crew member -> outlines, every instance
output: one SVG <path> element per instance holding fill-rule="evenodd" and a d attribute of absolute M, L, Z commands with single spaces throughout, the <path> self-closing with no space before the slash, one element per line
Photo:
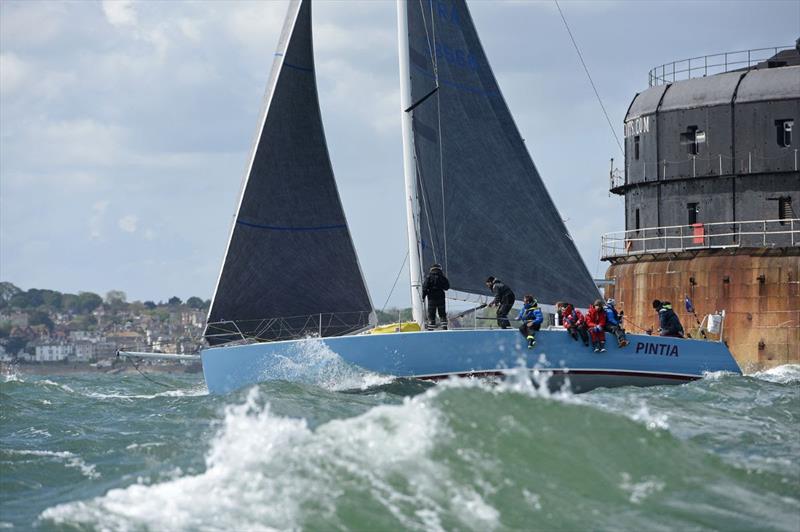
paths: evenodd
<path fill-rule="evenodd" d="M 626 337 L 624 328 L 623 327 L 624 311 L 617 311 L 615 307 L 615 300 L 612 298 L 606 301 L 605 311 L 606 315 L 606 323 L 605 330 L 616 337 L 619 347 L 625 347 L 629 343 Z"/>
<path fill-rule="evenodd" d="M 493 301 L 487 306 L 497 306 L 496 314 L 497 318 L 497 324 L 502 329 L 510 328 L 510 323 L 507 317 L 515 301 L 515 296 L 512 290 L 501 281 L 490 275 L 486 280 L 486 286 L 491 290 L 495 297 Z"/>
<path fill-rule="evenodd" d="M 441 265 L 433 263 L 422 285 L 422 291 L 423 299 L 427 298 L 427 329 L 431 330 L 436 328 L 436 317 L 437 311 L 441 322 L 443 329 L 447 329 L 447 321 L 445 293 L 450 287 L 449 281 L 442 271 Z"/>
<path fill-rule="evenodd" d="M 660 336 L 684 338 L 684 330 L 677 315 L 674 311 L 670 302 L 663 302 L 657 299 L 652 302 L 653 308 L 657 311 L 659 319 L 659 332 Z"/>
<path fill-rule="evenodd" d="M 595 353 L 600 352 L 606 352 L 605 345 L 605 338 L 606 314 L 603 305 L 603 300 L 597 299 L 588 310 L 586 318 L 586 322 L 591 336 L 592 345 Z"/>
<path fill-rule="evenodd" d="M 531 295 L 525 295 L 523 299 L 524 304 L 518 315 L 517 320 L 522 321 L 522 324 L 519 328 L 520 332 L 526 339 L 528 343 L 528 349 L 532 349 L 535 344 L 535 331 L 539 331 L 543 320 L 543 314 L 536 299 Z"/>
<path fill-rule="evenodd" d="M 556 304 L 557 312 L 560 318 L 560 322 L 576 342 L 580 336 L 580 338 L 585 346 L 589 347 L 589 336 L 586 323 L 585 318 L 579 310 L 575 309 L 573 305 L 565 302 L 559 302 Z"/>

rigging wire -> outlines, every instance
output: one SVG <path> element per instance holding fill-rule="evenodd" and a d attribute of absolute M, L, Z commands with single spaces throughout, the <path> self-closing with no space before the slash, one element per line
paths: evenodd
<path fill-rule="evenodd" d="M 444 271 L 447 271 L 447 264 L 448 260 L 447 253 L 446 209 L 445 194 L 445 181 L 443 157 L 443 151 L 441 109 L 441 91 L 437 90 L 436 94 L 437 108 L 438 146 L 439 156 L 439 163 L 441 190 L 442 214 L 442 228 L 444 264 Z M 433 4 L 431 1 L 431 29 L 434 53 L 436 50 L 436 35 L 435 18 L 433 12 Z M 438 60 L 435 54 L 433 54 L 432 60 L 434 71 L 434 78 L 437 89 L 439 87 L 438 66 Z"/>
<path fill-rule="evenodd" d="M 430 3 L 430 12 L 431 32 L 428 31 L 428 25 L 422 0 L 419 0 L 420 11 L 430 56 L 433 70 L 435 90 L 437 106 L 437 129 L 442 205 L 442 214 L 443 256 L 444 270 L 447 271 L 447 253 L 445 197 L 442 140 L 441 113 L 440 91 L 439 90 L 438 63 L 435 51 L 436 49 L 436 37 L 435 18 L 433 9 L 433 2 Z M 431 234 L 431 243 L 435 262 L 438 262 L 435 246 L 433 246 L 433 235 Z M 426 203 L 427 222 L 430 227 L 430 212 L 428 212 L 428 203 L 426 198 L 423 198 Z M 423 189 L 423 197 L 426 192 Z"/>
<path fill-rule="evenodd" d="M 568 24 L 557 0 L 553 0 L 556 6 L 574 47 L 577 53 L 584 70 L 588 78 L 603 112 L 621 153 L 624 155 L 624 150 L 603 103 L 601 98 L 578 46 Z"/>
<path fill-rule="evenodd" d="M 126 357 L 131 364 L 136 370 L 139 374 L 147 380 L 153 383 L 166 388 L 173 388 L 173 386 L 168 385 L 155 380 L 151 378 L 140 370 L 139 365 L 133 361 L 130 357 Z"/>
<path fill-rule="evenodd" d="M 384 312 L 387 305 L 391 297 L 399 279 L 402 273 L 410 252 L 407 248 L 407 252 L 396 277 L 393 285 L 391 289 L 381 310 L 381 312 Z"/>

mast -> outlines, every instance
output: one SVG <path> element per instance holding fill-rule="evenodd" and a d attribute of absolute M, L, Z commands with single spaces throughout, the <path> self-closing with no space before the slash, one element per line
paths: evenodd
<path fill-rule="evenodd" d="M 406 203 L 410 282 L 413 320 L 422 325 L 424 321 L 424 315 L 423 300 L 421 290 L 421 270 L 420 250 L 417 225 L 419 208 L 416 179 L 416 168 L 413 147 L 412 116 L 410 110 L 406 111 L 412 106 L 410 76 L 407 9 L 406 0 L 397 0 L 399 63 L 401 98 L 401 115 Z"/>

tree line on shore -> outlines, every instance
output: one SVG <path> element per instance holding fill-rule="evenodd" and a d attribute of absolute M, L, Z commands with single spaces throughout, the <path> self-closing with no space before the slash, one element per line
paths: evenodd
<path fill-rule="evenodd" d="M 188 298 L 185 302 L 175 295 L 165 302 L 143 301 L 128 302 L 125 292 L 117 290 L 108 291 L 104 297 L 90 291 L 81 291 L 76 294 L 60 292 L 56 290 L 34 288 L 24 290 L 9 282 L 0 282 L 0 313 L 8 315 L 15 312 L 27 313 L 29 326 L 44 325 L 51 331 L 55 325 L 53 319 L 56 314 L 66 314 L 71 316 L 70 323 L 77 329 L 85 328 L 89 329 L 96 324 L 92 313 L 101 307 L 113 314 L 128 312 L 143 313 L 165 311 L 182 307 L 197 310 L 206 310 L 211 302 L 195 296 Z M 11 327 L 10 321 L 0 321 L 0 337 L 7 336 Z"/>
<path fill-rule="evenodd" d="M 29 326 L 44 325 L 51 331 L 54 326 L 53 316 L 57 313 L 71 315 L 71 328 L 80 329 L 91 329 L 96 323 L 92 313 L 101 307 L 113 314 L 126 312 L 149 313 L 159 313 L 182 307 L 197 310 L 207 310 L 211 301 L 194 296 L 184 300 L 175 295 L 166 300 L 157 302 L 150 300 L 128 302 L 125 292 L 118 290 L 111 290 L 103 296 L 89 291 L 80 291 L 76 294 L 72 293 L 63 293 L 57 290 L 34 288 L 23 290 L 10 282 L 2 281 L 0 285 L 0 312 L 7 315 L 16 311 L 27 314 Z M 411 308 L 391 308 L 384 310 L 376 310 L 378 323 L 382 324 L 411 320 Z M 0 320 L 0 338 L 8 336 L 11 326 L 9 322 Z"/>

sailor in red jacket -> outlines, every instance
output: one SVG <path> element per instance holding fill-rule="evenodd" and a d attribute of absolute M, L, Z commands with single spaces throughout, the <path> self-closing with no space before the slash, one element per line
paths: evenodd
<path fill-rule="evenodd" d="M 606 316 L 602 300 L 597 299 L 588 310 L 586 317 L 587 324 L 591 337 L 594 352 L 605 352 L 605 334 Z"/>
<path fill-rule="evenodd" d="M 582 313 L 571 304 L 566 302 L 557 302 L 556 307 L 560 318 L 560 322 L 569 333 L 572 338 L 577 341 L 579 336 L 585 346 L 589 347 L 589 336 L 585 319 Z"/>

